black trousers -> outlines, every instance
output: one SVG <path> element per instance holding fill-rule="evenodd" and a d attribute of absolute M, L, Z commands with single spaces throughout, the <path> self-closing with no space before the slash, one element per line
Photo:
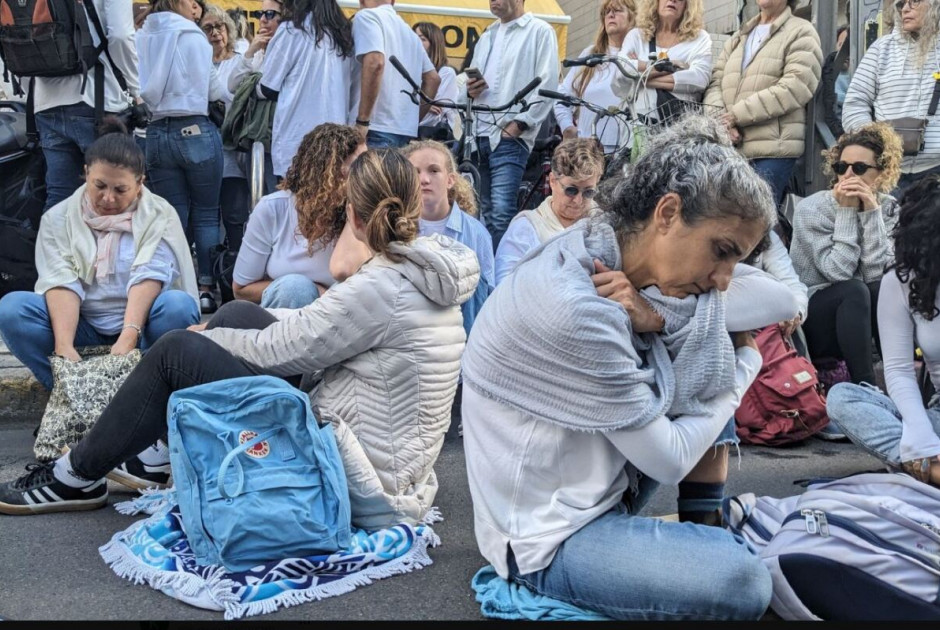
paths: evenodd
<path fill-rule="evenodd" d="M 221 218 L 225 231 L 228 248 L 235 252 L 239 251 L 250 212 L 250 191 L 248 182 L 245 178 L 223 177 L 220 198 Z"/>
<path fill-rule="evenodd" d="M 840 358 L 845 360 L 853 383 L 866 382 L 876 384 L 872 356 L 874 344 L 878 344 L 877 329 L 877 305 L 880 282 L 865 283 L 860 280 L 850 280 L 837 283 L 816 293 L 810 298 L 807 321 L 802 325 L 811 356 Z"/>
<path fill-rule="evenodd" d="M 166 334 L 149 349 L 121 387 L 87 436 L 71 449 L 70 462 L 75 473 L 84 479 L 97 480 L 106 476 L 113 468 L 130 459 L 165 435 L 167 431 L 166 409 L 170 395 L 180 389 L 226 379 L 263 374 L 260 370 L 230 353 L 224 348 L 199 333 L 177 329 Z M 207 328 L 263 329 L 277 320 L 265 310 L 251 302 L 235 301 L 224 305 L 209 322 Z M 300 376 L 286 380 L 296 387 L 300 381 Z"/>

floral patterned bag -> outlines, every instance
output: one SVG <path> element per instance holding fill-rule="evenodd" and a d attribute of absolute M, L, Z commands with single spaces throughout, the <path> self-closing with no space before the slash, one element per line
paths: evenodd
<path fill-rule="evenodd" d="M 142 353 L 136 349 L 125 355 L 110 355 L 110 346 L 94 346 L 78 350 L 84 359 L 80 362 L 73 362 L 57 356 L 50 357 L 53 379 L 53 387 L 39 428 L 34 446 L 34 454 L 39 461 L 49 461 L 59 457 L 64 446 L 79 441 L 88 433 L 116 392 L 139 361 Z"/>

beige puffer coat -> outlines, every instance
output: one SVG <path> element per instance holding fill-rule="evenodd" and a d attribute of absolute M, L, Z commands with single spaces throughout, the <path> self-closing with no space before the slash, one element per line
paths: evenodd
<path fill-rule="evenodd" d="M 744 137 L 740 150 L 746 158 L 795 158 L 804 154 L 805 106 L 812 100 L 821 76 L 822 52 L 818 35 L 810 22 L 792 15 L 791 9 L 787 8 L 771 25 L 769 37 L 764 41 L 745 71 L 741 71 L 748 36 L 759 22 L 759 15 L 752 19 L 727 41 L 714 69 L 711 81 L 704 98 L 706 104 L 732 112 Z"/>
<path fill-rule="evenodd" d="M 311 396 L 317 417 L 332 420 L 348 481 L 354 526 L 374 530 L 403 522 L 414 524 L 424 518 L 436 495 L 438 484 L 433 468 L 448 428 L 466 338 L 459 306 L 474 293 L 480 273 L 476 255 L 470 249 L 448 238 L 437 236 L 416 239 L 411 245 L 393 244 L 392 251 L 404 258 L 398 263 L 377 255 L 346 281 L 337 284 L 309 306 L 298 310 L 271 310 L 280 320 L 262 331 L 215 329 L 203 334 L 269 374 L 284 376 L 322 372 L 322 376 Z"/>

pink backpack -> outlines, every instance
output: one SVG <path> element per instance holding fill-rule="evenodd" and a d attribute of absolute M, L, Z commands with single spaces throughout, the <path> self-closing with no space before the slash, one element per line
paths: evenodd
<path fill-rule="evenodd" d="M 777 446 L 799 442 L 820 431 L 829 421 L 826 412 L 826 401 L 814 367 L 810 361 L 798 354 L 789 339 L 784 336 L 776 324 L 761 330 L 755 339 L 763 358 L 763 365 L 755 381 L 743 397 L 741 404 L 735 415 L 738 436 L 743 443 L 760 445 Z"/>

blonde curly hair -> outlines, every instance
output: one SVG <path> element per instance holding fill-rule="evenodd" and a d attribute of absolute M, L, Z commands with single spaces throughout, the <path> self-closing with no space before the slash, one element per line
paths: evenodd
<path fill-rule="evenodd" d="M 405 157 L 409 157 L 416 152 L 427 149 L 434 150 L 441 154 L 444 158 L 444 166 L 447 174 L 457 174 L 455 185 L 448 191 L 448 200 L 451 205 L 456 202 L 457 206 L 465 212 L 473 216 L 477 215 L 477 200 L 473 189 L 468 181 L 457 173 L 457 166 L 452 153 L 444 144 L 433 140 L 412 141 L 401 150 Z"/>
<path fill-rule="evenodd" d="M 343 171 L 344 162 L 351 157 L 362 143 L 360 134 L 352 127 L 324 122 L 305 135 L 279 188 L 293 193 L 298 219 L 298 231 L 308 242 L 308 252 L 312 254 L 318 242 L 330 243 L 336 240 L 345 226 L 346 177 Z"/>
<path fill-rule="evenodd" d="M 704 5 L 703 0 L 686 0 L 686 6 L 679 27 L 679 35 L 680 41 L 691 41 L 697 38 L 700 32 L 704 27 Z M 642 0 L 637 16 L 637 27 L 641 29 L 647 41 L 652 41 L 660 25 L 658 10 L 659 0 Z"/>
<path fill-rule="evenodd" d="M 871 150 L 875 155 L 876 163 L 882 172 L 877 185 L 877 192 L 887 193 L 894 189 L 901 175 L 901 164 L 903 157 L 903 146 L 900 138 L 891 125 L 883 122 L 879 122 L 866 125 L 854 131 L 843 134 L 834 146 L 822 153 L 824 159 L 823 168 L 824 172 L 830 179 L 830 185 L 834 185 L 839 178 L 831 167 L 840 160 L 845 149 L 850 146 L 859 146 Z"/>

